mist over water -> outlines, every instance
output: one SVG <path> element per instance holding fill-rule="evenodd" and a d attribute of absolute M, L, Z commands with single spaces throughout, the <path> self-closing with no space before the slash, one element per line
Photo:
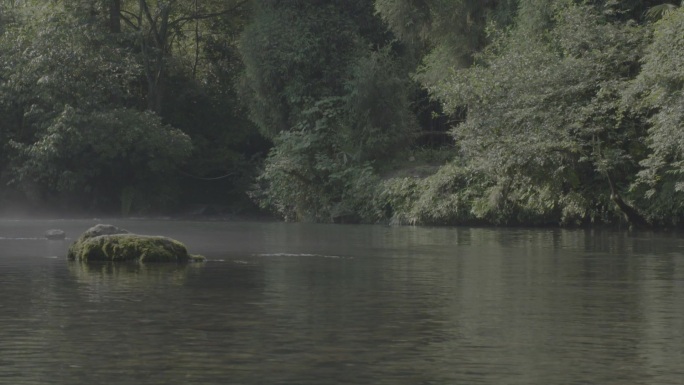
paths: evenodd
<path fill-rule="evenodd" d="M 672 234 L 648 233 L 629 234 L 609 231 L 386 227 L 234 222 L 67 220 L 0 220 L 0 384 L 546 384 L 684 384 L 684 239 Z M 138 233 L 170 236 L 185 243 L 190 252 L 207 256 L 207 263 L 186 265 L 90 264 L 67 262 L 64 256 L 69 243 L 88 227 L 104 221 Z M 42 235 L 50 227 L 65 230 L 70 241 L 47 241 Z"/>

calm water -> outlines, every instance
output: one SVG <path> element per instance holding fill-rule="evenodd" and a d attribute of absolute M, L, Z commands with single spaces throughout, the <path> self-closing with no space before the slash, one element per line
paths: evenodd
<path fill-rule="evenodd" d="M 64 255 L 69 242 L 40 240 L 46 229 L 61 228 L 72 238 L 99 221 L 0 221 L 0 384 L 469 384 L 671 384 L 684 385 L 684 238 L 669 234 L 550 230 L 382 227 L 261 223 L 224 223 L 157 221 L 106 221 L 135 232 L 170 236 L 185 242 L 191 252 L 203 254 L 210 259 L 203 265 L 84 265 L 66 262 Z"/>

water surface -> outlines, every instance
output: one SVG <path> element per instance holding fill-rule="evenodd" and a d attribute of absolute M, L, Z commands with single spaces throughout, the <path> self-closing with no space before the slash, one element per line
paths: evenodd
<path fill-rule="evenodd" d="M 442 228 L 168 221 L 106 221 L 135 232 L 170 236 L 185 242 L 191 252 L 207 256 L 210 261 L 199 265 L 85 265 L 64 260 L 69 242 L 42 240 L 45 229 L 60 228 L 72 239 L 99 220 L 0 220 L 0 384 L 522 384 L 684 384 L 684 238 L 671 234 L 568 230 Z"/>

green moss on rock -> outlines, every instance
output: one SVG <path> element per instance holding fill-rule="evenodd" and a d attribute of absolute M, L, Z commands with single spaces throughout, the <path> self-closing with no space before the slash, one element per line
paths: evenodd
<path fill-rule="evenodd" d="M 186 248 L 182 243 L 166 237 L 131 234 L 125 230 L 109 225 L 98 225 L 86 231 L 77 241 L 70 246 L 67 256 L 69 260 L 92 261 L 105 261 L 109 262 L 128 261 L 151 262 L 195 262 L 205 260 L 200 256 L 189 255 Z"/>

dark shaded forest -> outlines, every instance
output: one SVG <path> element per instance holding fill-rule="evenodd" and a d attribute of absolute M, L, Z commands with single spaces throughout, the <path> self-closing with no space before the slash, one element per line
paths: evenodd
<path fill-rule="evenodd" d="M 0 0 L 0 214 L 16 207 L 125 216 L 196 213 L 224 215 L 252 215 L 267 212 L 289 221 L 447 225 L 458 224 L 669 227 L 682 225 L 684 214 L 684 5 L 653 0 L 123 0 Z"/>

